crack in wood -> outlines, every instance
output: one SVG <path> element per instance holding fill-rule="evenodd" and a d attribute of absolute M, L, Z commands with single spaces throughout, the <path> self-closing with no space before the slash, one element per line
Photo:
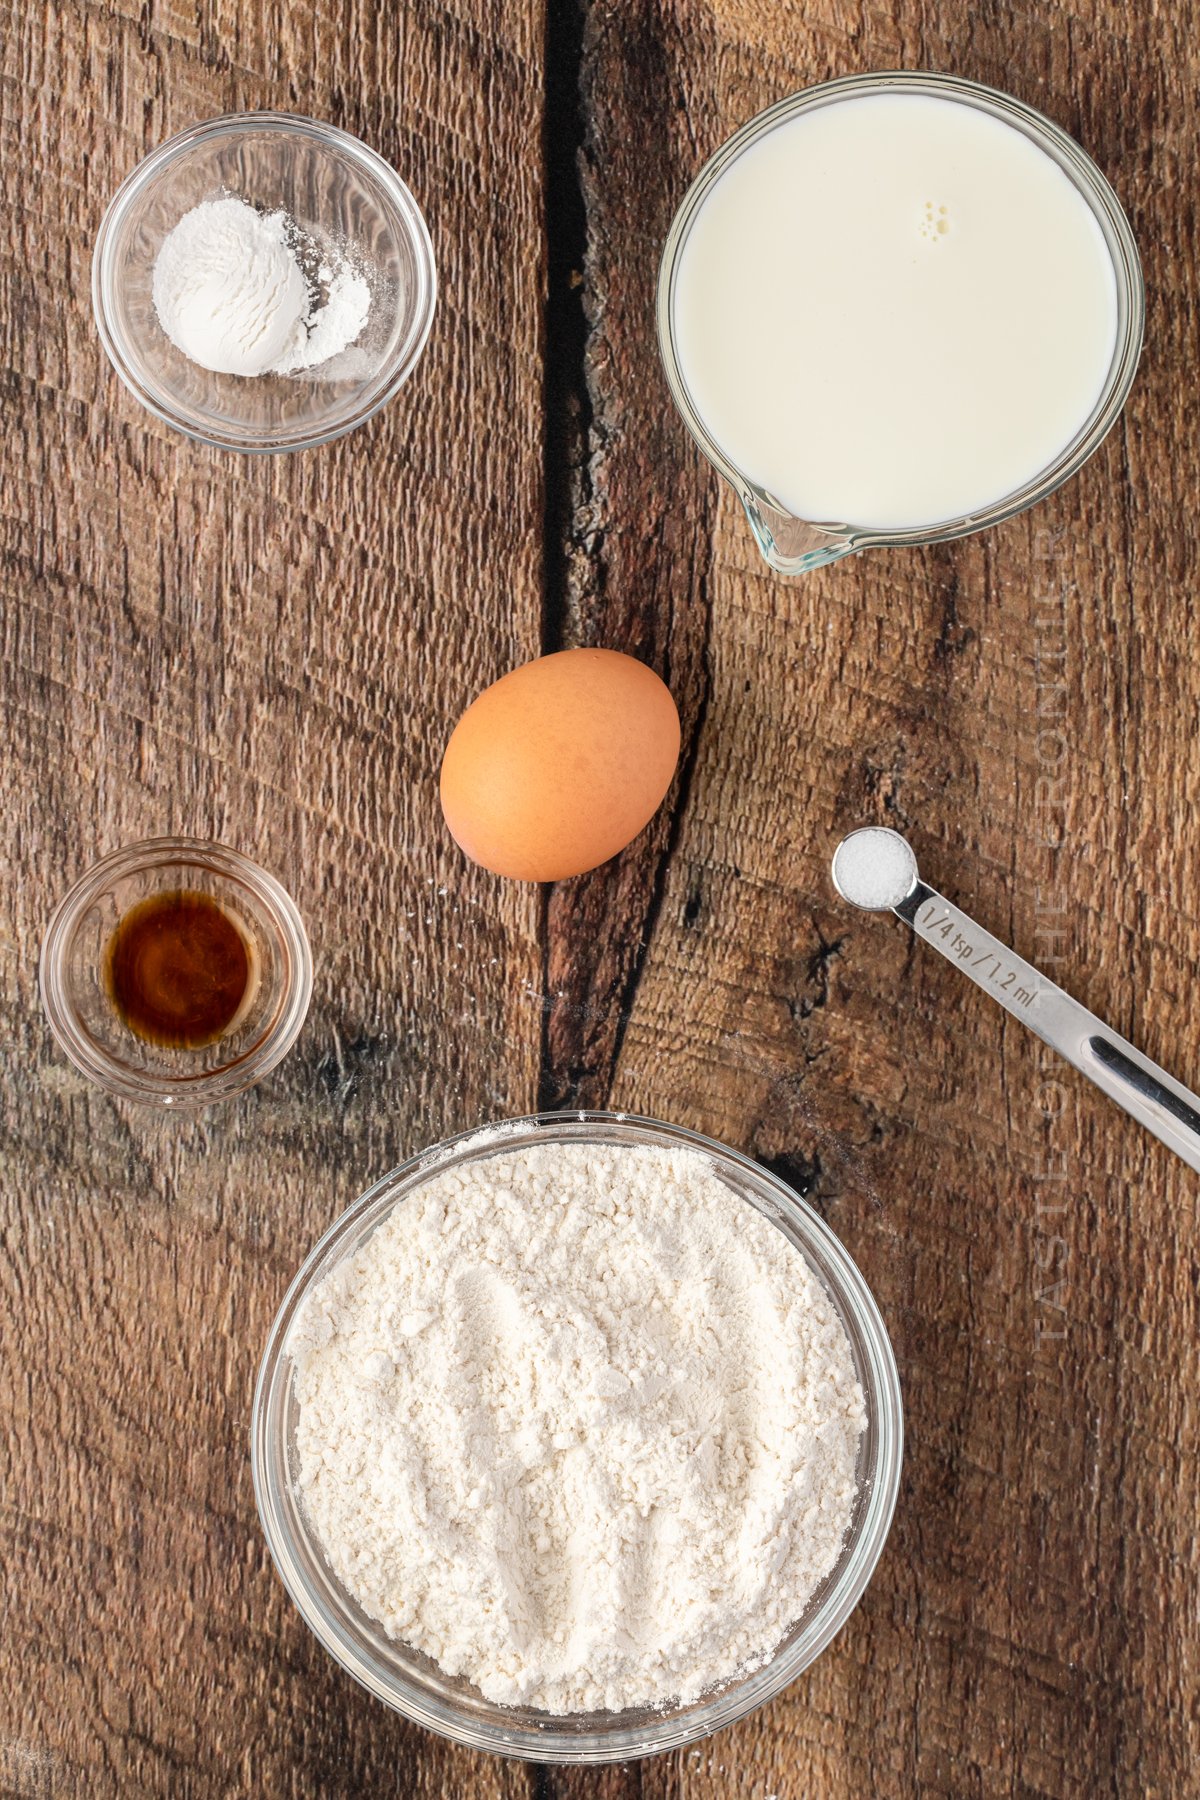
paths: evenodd
<path fill-rule="evenodd" d="M 638 656 L 664 676 L 681 711 L 681 763 L 667 804 L 628 850 L 601 869 L 543 891 L 541 922 L 544 996 L 538 1104 L 545 1110 L 605 1105 L 676 855 L 708 701 L 710 480 L 673 412 L 659 368 L 652 321 L 658 249 L 695 160 L 685 121 L 658 105 L 665 66 L 664 22 L 654 7 L 638 7 L 628 18 L 629 39 L 615 44 L 603 13 L 587 0 L 569 0 L 547 13 L 544 129 L 547 287 L 545 348 L 543 650 L 597 643 Z M 662 184 L 648 190 L 644 173 L 647 157 L 664 174 Z M 632 143 L 626 128 L 631 116 L 646 122 L 642 141 Z"/>
<path fill-rule="evenodd" d="M 590 444 L 595 419 L 586 369 L 589 329 L 585 308 L 584 280 L 588 253 L 588 215 L 581 168 L 585 147 L 585 114 L 581 84 L 584 64 L 585 0 L 564 0 L 546 8 L 543 137 L 546 277 L 543 384 L 543 490 L 544 494 L 542 652 L 553 652 L 577 641 L 578 621 L 572 618 L 571 594 L 581 575 L 580 560 L 594 572 L 600 567 L 595 544 L 589 547 L 578 523 L 587 516 L 591 495 Z"/>

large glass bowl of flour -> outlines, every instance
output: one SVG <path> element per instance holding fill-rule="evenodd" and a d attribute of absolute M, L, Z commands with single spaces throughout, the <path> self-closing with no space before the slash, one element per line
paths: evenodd
<path fill-rule="evenodd" d="M 252 1416 L 252 1460 L 256 1497 L 269 1548 L 290 1596 L 324 1648 L 377 1698 L 424 1726 L 474 1748 L 508 1756 L 560 1762 L 605 1762 L 654 1754 L 693 1742 L 749 1713 L 783 1690 L 825 1649 L 853 1611 L 873 1574 L 888 1532 L 898 1489 L 902 1449 L 902 1405 L 895 1360 L 880 1313 L 861 1274 L 827 1225 L 783 1183 L 747 1158 L 705 1137 L 655 1121 L 620 1115 L 576 1113 L 513 1121 L 453 1138 L 391 1172 L 364 1194 L 318 1242 L 293 1282 L 274 1323 L 257 1384 Z M 459 1170 L 532 1146 L 572 1146 L 616 1150 L 640 1146 L 699 1153 L 724 1187 L 778 1230 L 827 1296 L 846 1336 L 865 1407 L 866 1423 L 858 1442 L 855 1499 L 838 1559 L 766 1663 L 687 1704 L 555 1714 L 529 1707 L 496 1704 L 383 1630 L 337 1578 L 307 1512 L 300 1475 L 297 1341 L 307 1299 L 333 1272 L 341 1272 L 387 1219 L 447 1170 Z"/>
<path fill-rule="evenodd" d="M 102 344 L 122 381 L 150 412 L 196 441 L 243 452 L 281 452 L 315 447 L 355 429 L 388 402 L 413 371 L 428 338 L 436 301 L 436 274 L 429 232 L 415 199 L 397 172 L 367 144 L 331 125 L 293 115 L 262 112 L 223 116 L 195 125 L 160 145 L 133 170 L 114 195 L 99 229 L 93 259 L 93 306 Z M 248 374 L 197 361 L 169 336 L 156 304 L 155 273 L 165 243 L 200 207 L 240 201 L 267 220 L 285 221 L 313 285 L 310 330 L 320 322 L 322 351 L 283 372 L 274 368 Z M 366 285 L 370 303 L 339 331 L 335 317 L 339 295 L 327 278 L 336 270 Z M 246 298 L 253 324 L 264 296 Z"/>

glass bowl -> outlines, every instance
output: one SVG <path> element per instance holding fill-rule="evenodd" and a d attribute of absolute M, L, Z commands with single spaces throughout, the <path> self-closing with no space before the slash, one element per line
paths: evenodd
<path fill-rule="evenodd" d="M 43 1004 L 56 1039 L 74 1065 L 109 1092 L 125 1098 L 172 1107 L 195 1107 L 226 1099 L 254 1085 L 279 1064 L 293 1045 L 303 1024 L 312 992 L 312 959 L 305 928 L 293 901 L 276 879 L 243 855 L 219 844 L 179 837 L 139 841 L 102 858 L 69 891 L 52 917 L 42 949 L 39 976 Z M 250 952 L 252 979 L 248 1000 L 223 1035 L 199 1048 L 172 1047 L 143 1040 L 122 1020 L 106 987 L 108 946 L 119 923 L 135 905 L 153 895 L 182 891 L 211 895 L 238 926 Z"/>
<path fill-rule="evenodd" d="M 141 162 L 119 187 L 101 223 L 93 259 L 93 305 L 102 343 L 120 378 L 150 412 L 201 443 L 247 452 L 277 452 L 311 447 L 338 438 L 369 418 L 391 398 L 410 374 L 427 341 L 435 305 L 436 277 L 430 236 L 416 201 L 396 172 L 363 142 L 330 125 L 299 117 L 263 112 L 221 117 L 192 127 L 167 141 Z M 210 372 L 194 363 L 171 342 L 159 324 L 152 297 L 153 268 L 164 237 L 193 206 L 232 193 L 269 212 L 282 209 L 316 238 L 349 246 L 371 282 L 371 309 L 359 340 L 331 360 L 310 370 L 248 377 Z"/>
<path fill-rule="evenodd" d="M 1075 474 L 1097 449 L 1121 413 L 1137 370 L 1144 329 L 1145 289 L 1136 242 L 1116 194 L 1094 162 L 1076 142 L 1046 116 L 1004 92 L 965 79 L 926 71 L 857 74 L 820 84 L 783 99 L 746 122 L 702 168 L 675 213 L 662 255 L 657 286 L 656 314 L 659 349 L 670 392 L 686 426 L 705 456 L 738 493 L 762 557 L 775 571 L 792 576 L 871 546 L 926 544 L 954 539 L 1002 522 L 1042 500 Z M 1112 259 L 1117 311 L 1115 343 L 1107 378 L 1090 414 L 1053 463 L 1017 490 L 962 518 L 903 529 L 877 529 L 868 521 L 816 521 L 800 519 L 736 467 L 710 433 L 691 394 L 678 356 L 674 292 L 682 254 L 694 221 L 716 183 L 735 160 L 776 127 L 813 109 L 877 93 L 925 95 L 970 106 L 1021 132 L 1056 163 L 1090 209 Z M 820 257 L 820 234 L 814 234 L 814 256 Z M 822 228 L 841 229 L 835 220 Z"/>
<path fill-rule="evenodd" d="M 478 1750 L 542 1761 L 592 1763 L 646 1756 L 686 1745 L 742 1717 L 784 1689 L 823 1651 L 857 1605 L 880 1557 L 895 1506 L 902 1456 L 902 1404 L 895 1361 L 880 1313 L 859 1271 L 825 1223 L 783 1183 L 744 1156 L 706 1137 L 658 1122 L 624 1115 L 577 1113 L 517 1120 L 454 1137 L 383 1177 L 338 1219 L 314 1247 L 288 1290 L 269 1337 L 254 1397 L 251 1429 L 254 1488 L 267 1543 L 284 1584 L 309 1627 L 329 1653 L 376 1697 L 419 1724 Z M 297 1484 L 295 1371 L 288 1335 L 311 1287 L 357 1250 L 388 1214 L 436 1174 L 531 1144 L 649 1145 L 700 1151 L 733 1192 L 773 1222 L 806 1261 L 830 1296 L 847 1334 L 866 1404 L 867 1422 L 860 1445 L 853 1517 L 838 1562 L 768 1664 L 687 1706 L 561 1716 L 488 1702 L 467 1681 L 444 1674 L 431 1660 L 388 1638 L 335 1578 L 307 1521 Z"/>

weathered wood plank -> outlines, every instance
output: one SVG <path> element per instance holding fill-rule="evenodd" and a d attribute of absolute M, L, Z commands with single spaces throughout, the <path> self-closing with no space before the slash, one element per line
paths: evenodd
<path fill-rule="evenodd" d="M 56 1796 L 153 1793 L 525 1795 L 528 1779 L 407 1728 L 357 1689 L 312 1642 L 270 1568 L 256 1523 L 246 1448 L 252 1380 L 272 1313 L 313 1236 L 380 1171 L 445 1132 L 532 1104 L 538 1036 L 523 996 L 539 979 L 535 897 L 467 872 L 441 828 L 434 782 L 448 721 L 477 687 L 538 646 L 541 602 L 541 21 L 536 7 L 374 9 L 341 0 L 325 8 L 24 8 L 7 19 L 0 325 L 7 405 L 0 507 L 5 703 L 10 726 L 0 851 L 10 878 L 2 944 L 5 1059 L 0 1408 L 6 1610 L 0 1650 L 0 1790 Z M 107 372 L 89 315 L 89 242 L 113 186 L 147 148 L 186 122 L 238 107 L 274 105 L 330 118 L 360 133 L 403 171 L 428 213 L 442 281 L 439 315 L 424 363 L 400 399 L 358 436 L 313 456 L 258 462 L 200 452 L 152 423 Z M 257 855 L 290 885 L 312 930 L 319 974 L 312 1016 L 289 1064 L 241 1103 L 193 1121 L 167 1121 L 110 1103 L 71 1074 L 49 1041 L 35 993 L 36 947 L 49 910 L 65 886 L 100 850 L 164 829 L 212 833 Z"/>
<path fill-rule="evenodd" d="M 850 916 L 830 890 L 827 861 L 842 830 L 872 818 L 910 831 L 927 873 L 1069 986 L 1192 1082 L 1200 1078 L 1187 995 L 1200 944 L 1195 894 L 1198 690 L 1188 617 L 1196 570 L 1197 446 L 1183 413 L 1197 356 L 1195 195 L 1182 173 L 1196 142 L 1195 86 L 1184 18 L 1100 6 L 1003 9 L 587 5 L 584 7 L 587 364 L 593 416 L 604 422 L 577 485 L 619 498 L 588 543 L 580 634 L 610 644 L 639 631 L 664 665 L 663 623 L 686 632 L 691 761 L 684 808 L 620 868 L 549 903 L 551 989 L 603 1053 L 578 1059 L 569 1032 L 549 1031 L 550 1085 L 689 1123 L 751 1150 L 807 1192 L 866 1268 L 895 1336 L 910 1418 L 906 1477 L 894 1537 L 867 1601 L 828 1655 L 779 1703 L 724 1737 L 682 1791 L 811 1793 L 1080 1794 L 1189 1791 L 1197 1756 L 1194 1529 L 1197 1435 L 1187 1398 L 1197 1379 L 1193 1177 L 893 923 Z M 985 537 L 926 552 L 877 554 L 786 584 L 760 564 L 734 501 L 703 475 L 666 406 L 648 345 L 655 247 L 691 173 L 734 127 L 772 99 L 835 73 L 897 65 L 950 68 L 1019 93 L 1077 134 L 1120 188 L 1143 249 L 1151 307 L 1146 357 L 1128 417 L 1082 476 L 1035 512 Z M 639 517 L 671 520 L 674 568 L 636 569 L 623 535 Z M 611 975 L 631 897 L 648 933 L 631 974 Z"/>

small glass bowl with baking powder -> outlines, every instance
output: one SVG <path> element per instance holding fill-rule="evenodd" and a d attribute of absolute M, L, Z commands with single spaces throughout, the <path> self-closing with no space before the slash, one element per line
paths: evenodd
<path fill-rule="evenodd" d="M 382 1178 L 342 1215 L 317 1243 L 289 1288 L 270 1334 L 254 1397 L 251 1426 L 253 1476 L 258 1509 L 271 1553 L 288 1592 L 323 1648 L 378 1699 L 427 1728 L 480 1751 L 547 1762 L 598 1763 L 642 1757 L 685 1746 L 743 1717 L 781 1692 L 825 1649 L 858 1604 L 882 1553 L 896 1501 L 902 1458 L 902 1402 L 894 1355 L 876 1303 L 853 1261 L 823 1220 L 780 1180 L 740 1153 L 690 1131 L 627 1115 L 574 1113 L 511 1121 L 448 1140 Z M 688 1705 L 562 1716 L 488 1701 L 467 1681 L 447 1675 L 431 1659 L 392 1639 L 361 1608 L 334 1575 L 306 1515 L 298 1478 L 296 1372 L 289 1345 L 294 1324 L 312 1288 L 353 1255 L 394 1210 L 435 1177 L 533 1144 L 688 1149 L 702 1154 L 731 1191 L 777 1226 L 828 1293 L 848 1338 L 868 1417 L 860 1443 L 854 1510 L 838 1562 L 813 1595 L 805 1612 L 765 1665 Z"/>
<path fill-rule="evenodd" d="M 93 260 L 93 304 L 101 341 L 120 378 L 150 412 L 201 443 L 244 452 L 279 452 L 313 447 L 342 436 L 367 420 L 389 401 L 413 371 L 428 338 L 436 301 L 436 274 L 429 232 L 413 194 L 393 168 L 363 142 L 334 126 L 295 116 L 263 112 L 224 116 L 197 125 L 168 140 L 137 166 L 117 190 L 100 225 Z M 234 375 L 213 372 L 192 361 L 165 335 L 155 309 L 152 287 L 155 262 L 164 239 L 193 207 L 229 195 L 238 196 L 264 213 L 285 212 L 305 234 L 349 257 L 370 285 L 370 310 L 357 340 L 325 364 L 287 374 Z"/>
<path fill-rule="evenodd" d="M 292 1048 L 304 1022 L 312 991 L 312 955 L 303 922 L 293 900 L 273 876 L 237 851 L 216 843 L 183 838 L 161 838 L 139 842 L 108 855 L 91 867 L 64 897 L 49 923 L 41 954 L 39 976 L 43 1005 L 57 1042 L 75 1066 L 104 1089 L 120 1097 L 173 1108 L 198 1107 L 227 1099 L 253 1086 L 277 1066 Z M 248 970 L 244 1000 L 227 1031 L 200 1047 L 167 1045 L 140 1037 L 122 1017 L 107 980 L 110 947 L 120 923 L 155 897 L 199 895 L 215 903 L 235 926 L 247 950 Z"/>

